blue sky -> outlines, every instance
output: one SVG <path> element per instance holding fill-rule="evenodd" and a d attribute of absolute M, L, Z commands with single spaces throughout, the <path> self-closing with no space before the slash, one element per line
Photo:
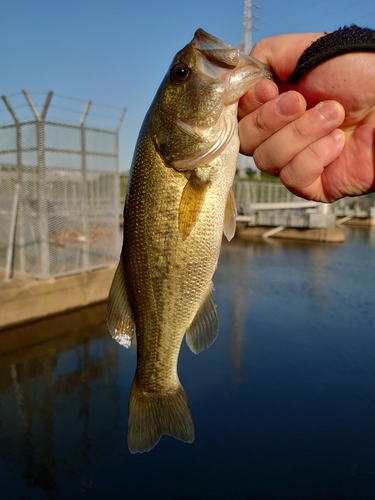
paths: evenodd
<path fill-rule="evenodd" d="M 237 46 L 241 42 L 244 0 L 158 0 L 1 0 L 0 37 L 1 42 L 0 61 L 1 74 L 0 93 L 9 96 L 21 119 L 26 119 L 28 111 L 21 89 L 26 88 L 40 108 L 49 89 L 55 92 L 47 118 L 58 119 L 68 113 L 70 123 L 78 123 L 85 100 L 93 100 L 87 125 L 115 128 L 123 106 L 127 111 L 120 133 L 120 171 L 129 169 L 136 139 L 144 116 L 175 53 L 191 40 L 195 30 L 200 27 L 227 42 Z M 259 27 L 252 32 L 253 43 L 263 37 L 292 32 L 329 31 L 350 23 L 375 28 L 375 0 L 322 0 L 303 2 L 299 0 L 258 0 L 259 8 L 253 8 L 253 13 L 260 17 L 253 22 Z M 0 124 L 13 122 L 1 100 L 0 105 Z"/>

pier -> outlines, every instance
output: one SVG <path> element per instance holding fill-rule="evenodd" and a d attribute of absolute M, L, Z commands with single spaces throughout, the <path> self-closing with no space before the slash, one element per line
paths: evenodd
<path fill-rule="evenodd" d="M 237 235 L 245 237 L 286 238 L 334 242 L 344 242 L 344 234 L 341 225 L 346 224 L 365 226 L 375 226 L 375 194 L 354 198 L 346 198 L 330 204 L 308 201 L 298 197 L 290 192 L 280 183 L 267 183 L 236 180 L 234 184 L 234 191 L 238 211 L 237 222 Z"/>

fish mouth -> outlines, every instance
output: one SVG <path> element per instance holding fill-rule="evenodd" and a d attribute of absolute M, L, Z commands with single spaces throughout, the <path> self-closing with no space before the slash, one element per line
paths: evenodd
<path fill-rule="evenodd" d="M 198 29 L 195 33 L 192 43 L 197 52 L 197 62 L 200 72 L 200 74 L 213 81 L 220 81 L 224 82 L 225 86 L 224 96 L 225 104 L 230 104 L 235 102 L 258 81 L 264 78 L 272 79 L 272 71 L 269 66 L 249 55 L 243 53 L 238 49 L 209 34 L 202 29 Z"/>
<path fill-rule="evenodd" d="M 192 43 L 193 45 L 201 54 L 205 56 L 208 61 L 217 66 L 222 67 L 227 69 L 236 67 L 240 58 L 240 50 L 226 43 L 204 31 L 203 29 L 198 29 L 195 33 Z"/>

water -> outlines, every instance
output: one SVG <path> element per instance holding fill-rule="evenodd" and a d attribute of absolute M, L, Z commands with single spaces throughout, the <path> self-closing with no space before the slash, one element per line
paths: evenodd
<path fill-rule="evenodd" d="M 135 364 L 135 353 L 118 346 L 106 333 L 103 305 L 0 334 L 0 478 L 1 498 L 8 499 L 193 499 L 375 499 L 375 229 L 348 229 L 346 242 L 341 245 L 283 241 L 235 240 L 223 247 L 215 282 L 220 324 L 219 338 L 210 349 L 195 357 L 183 343 L 179 365 L 180 377 L 188 396 L 196 425 L 196 440 L 191 446 L 165 436 L 149 454 L 131 455 L 126 446 L 127 401 Z M 55 339 L 23 349 L 18 339 L 39 337 L 42 330 L 54 331 Z"/>

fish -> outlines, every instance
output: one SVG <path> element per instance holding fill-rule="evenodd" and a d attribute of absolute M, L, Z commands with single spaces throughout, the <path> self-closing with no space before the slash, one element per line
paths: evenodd
<path fill-rule="evenodd" d="M 184 336 L 191 352 L 198 354 L 214 342 L 218 333 L 218 315 L 213 293 L 213 276 L 217 266 L 223 234 L 231 241 L 236 229 L 236 207 L 232 188 L 239 149 L 237 110 L 239 98 L 259 80 L 272 77 L 269 67 L 199 28 L 191 42 L 176 54 L 144 119 L 138 138 L 130 171 L 124 207 L 123 243 L 120 260 L 110 289 L 107 308 L 107 326 L 113 338 L 127 348 L 137 343 L 137 365 L 130 393 L 128 415 L 128 447 L 131 453 L 142 453 L 151 450 L 165 434 L 191 444 L 195 437 L 193 419 L 187 398 L 178 376 L 177 366 L 180 349 Z"/>

